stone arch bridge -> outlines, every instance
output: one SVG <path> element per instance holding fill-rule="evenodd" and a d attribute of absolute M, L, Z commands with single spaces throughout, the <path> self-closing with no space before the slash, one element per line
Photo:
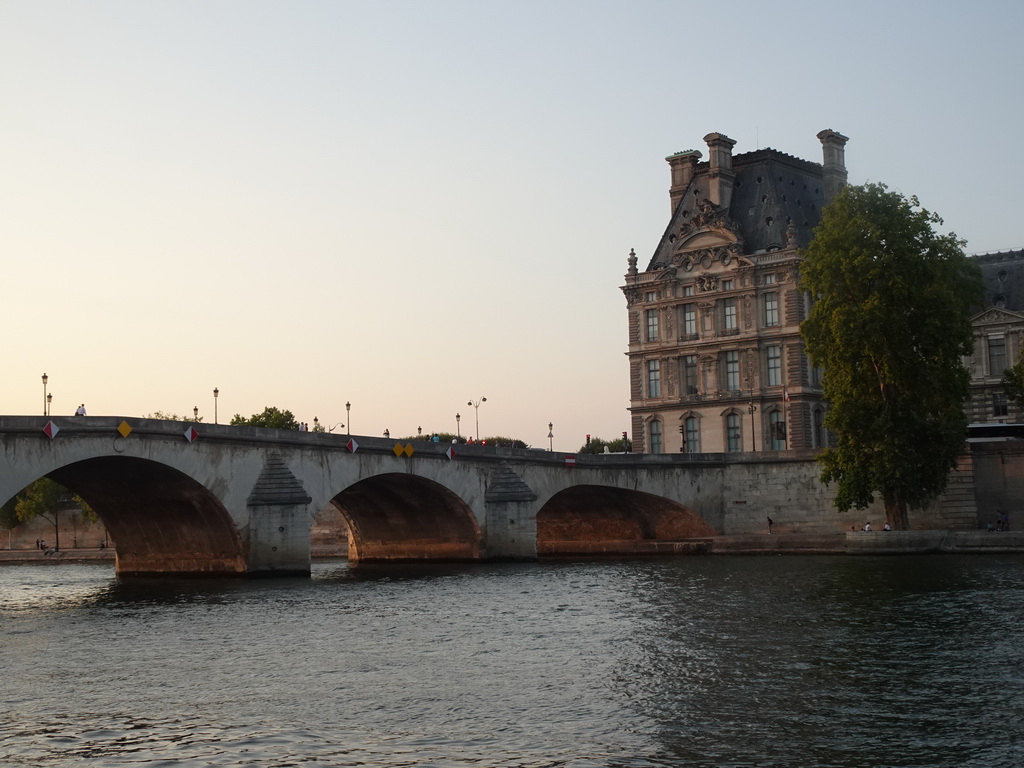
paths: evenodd
<path fill-rule="evenodd" d="M 49 477 L 86 499 L 114 539 L 119 575 L 179 574 L 301 575 L 310 573 L 310 525 L 317 510 L 332 503 L 349 523 L 349 555 L 355 563 L 445 560 L 530 560 L 548 554 L 672 552 L 692 550 L 715 534 L 763 532 L 765 517 L 785 506 L 812 519 L 831 504 L 809 455 L 782 457 L 776 454 L 674 455 L 611 454 L 595 456 L 378 438 L 132 418 L 0 416 L 0 502 L 6 502 L 35 479 Z"/>

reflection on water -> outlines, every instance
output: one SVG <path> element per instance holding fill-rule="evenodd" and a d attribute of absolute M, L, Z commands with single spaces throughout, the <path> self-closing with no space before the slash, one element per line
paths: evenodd
<path fill-rule="evenodd" d="M 109 565 L 0 566 L 0 635 L 5 715 L 0 721 L 0 763 L 7 765 L 114 765 L 551 766 L 622 768 L 657 766 L 1016 766 L 1024 764 L 1024 679 L 1020 627 L 1024 612 L 1024 557 L 719 557 L 534 564 L 349 569 L 344 562 L 317 563 L 311 580 L 118 580 Z"/>

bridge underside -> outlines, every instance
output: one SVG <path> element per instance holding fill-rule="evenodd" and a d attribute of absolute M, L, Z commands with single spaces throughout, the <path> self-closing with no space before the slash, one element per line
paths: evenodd
<path fill-rule="evenodd" d="M 356 483 L 331 500 L 349 523 L 349 562 L 466 561 L 482 559 L 483 554 L 482 535 L 470 508 L 456 495 L 439 484 L 417 476 L 397 473 L 377 476 Z"/>
<path fill-rule="evenodd" d="M 586 485 L 569 488 L 558 493 L 547 502 L 537 515 L 537 555 L 621 555 L 703 551 L 702 540 L 715 534 L 711 526 L 689 508 L 665 498 L 641 492 L 611 487 Z"/>
<path fill-rule="evenodd" d="M 115 543 L 117 573 L 122 576 L 167 574 L 192 575 L 233 575 L 246 573 L 246 560 L 242 543 L 230 515 L 213 493 L 184 474 L 159 463 L 128 457 L 102 457 L 74 463 L 51 472 L 48 476 L 83 498 L 99 516 Z"/>

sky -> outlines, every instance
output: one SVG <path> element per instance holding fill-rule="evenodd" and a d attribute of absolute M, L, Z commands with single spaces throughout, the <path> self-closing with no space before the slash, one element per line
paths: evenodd
<path fill-rule="evenodd" d="M 1024 247 L 1018 185 L 1024 175 L 1021 139 L 1024 5 L 1014 2 L 733 2 L 554 0 L 502 3 L 473 0 L 74 2 L 0 0 L 0 256 L 4 318 L 0 344 L 0 414 L 42 414 L 45 371 L 54 415 L 68 415 L 84 402 L 89 415 L 199 414 L 221 423 L 271 407 L 291 410 L 297 419 L 363 435 L 450 431 L 511 436 L 538 447 L 566 451 L 576 450 L 589 434 L 611 440 L 630 428 L 626 305 L 621 290 L 631 247 L 645 265 L 669 220 L 667 155 L 693 147 L 708 155 L 702 136 L 720 131 L 736 141 L 736 154 L 767 147 L 821 163 L 820 129 L 846 134 L 849 182 L 883 182 L 937 212 L 974 254 Z"/>

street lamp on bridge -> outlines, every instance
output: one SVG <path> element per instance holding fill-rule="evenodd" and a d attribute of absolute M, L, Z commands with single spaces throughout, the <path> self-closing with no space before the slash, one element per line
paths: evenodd
<path fill-rule="evenodd" d="M 548 437 L 549 441 L 549 451 L 553 452 L 553 423 L 550 421 L 548 425 L 549 429 Z"/>
<path fill-rule="evenodd" d="M 350 429 L 350 414 L 351 404 L 348 400 L 345 405 L 346 409 L 346 421 L 349 425 L 346 429 L 349 436 L 351 431 Z"/>
<path fill-rule="evenodd" d="M 219 393 L 219 389 L 215 387 L 213 391 L 214 400 L 215 404 L 215 425 L 218 424 L 218 412 L 217 408 Z"/>
<path fill-rule="evenodd" d="M 194 418 L 195 421 L 198 422 L 198 406 L 194 406 L 193 410 Z"/>
<path fill-rule="evenodd" d="M 457 437 L 461 443 L 461 438 L 460 423 L 461 417 L 460 413 L 456 413 L 455 417 L 457 425 Z"/>
<path fill-rule="evenodd" d="M 487 398 L 486 397 L 482 397 L 475 402 L 472 400 L 468 401 L 467 405 L 475 407 L 476 423 L 476 439 L 478 443 L 480 439 L 479 426 L 479 414 L 478 410 L 481 403 L 486 402 Z"/>
<path fill-rule="evenodd" d="M 48 415 L 47 414 L 47 389 L 48 377 L 45 371 L 42 375 L 42 381 L 44 393 L 44 416 Z"/>
<path fill-rule="evenodd" d="M 52 407 L 51 407 L 53 396 L 52 392 L 46 395 L 46 401 L 47 399 L 46 415 L 49 416 L 52 412 Z"/>

